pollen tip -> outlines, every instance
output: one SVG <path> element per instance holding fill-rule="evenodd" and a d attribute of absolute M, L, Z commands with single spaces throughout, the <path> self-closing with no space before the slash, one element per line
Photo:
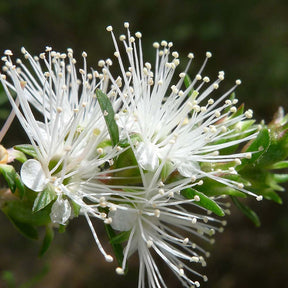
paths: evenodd
<path fill-rule="evenodd" d="M 124 274 L 124 270 L 120 267 L 117 267 L 116 270 L 115 270 L 118 275 L 123 275 Z"/>

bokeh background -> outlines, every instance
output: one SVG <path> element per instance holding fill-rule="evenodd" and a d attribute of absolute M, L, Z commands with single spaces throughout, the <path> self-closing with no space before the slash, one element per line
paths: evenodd
<path fill-rule="evenodd" d="M 146 60 L 153 61 L 154 57 L 152 43 L 163 39 L 174 42 L 174 48 L 183 56 L 193 51 L 196 57 L 195 64 L 191 69 L 191 73 L 196 73 L 208 49 L 214 55 L 206 69 L 207 74 L 212 77 L 217 75 L 217 71 L 225 70 L 226 80 L 222 91 L 231 86 L 239 77 L 243 84 L 237 90 L 237 95 L 248 107 L 252 107 L 257 120 L 265 119 L 268 123 L 279 105 L 288 110 L 288 2 L 284 0 L 244 0 L 240 1 L 226 0 L 103 0 L 0 0 L 0 52 L 10 48 L 19 57 L 22 45 L 34 55 L 44 51 L 46 45 L 52 46 L 56 50 L 64 52 L 68 46 L 73 48 L 79 60 L 82 51 L 87 51 L 89 66 L 96 67 L 99 59 L 113 56 L 113 47 L 110 35 L 105 30 L 106 25 L 113 25 L 116 34 L 124 33 L 123 22 L 129 21 L 133 32 L 140 30 L 143 35 L 143 44 Z M 63 235 L 57 233 L 51 248 L 45 256 L 40 259 L 37 255 L 41 243 L 31 241 L 18 234 L 6 218 L 0 213 L 0 287 L 89 288 L 112 288 L 137 287 L 137 259 L 132 259 L 128 276 L 120 277 L 113 272 L 114 266 L 104 262 L 94 243 L 87 224 L 82 218 L 74 220 Z M 285 191 L 283 195 L 284 205 L 279 205 L 266 201 L 258 203 L 252 199 L 250 203 L 260 216 L 262 223 L 261 228 L 256 228 L 234 206 L 225 233 L 216 236 L 216 244 L 209 248 L 212 252 L 206 272 L 210 281 L 201 287 L 220 288 L 252 288 L 288 287 L 288 197 Z M 3 142 L 7 146 L 25 141 L 23 133 L 16 120 L 12 129 Z M 7 114 L 8 104 L 0 97 L 0 112 L 1 126 Z M 169 287 L 180 287 L 168 270 L 164 275 L 169 281 Z"/>

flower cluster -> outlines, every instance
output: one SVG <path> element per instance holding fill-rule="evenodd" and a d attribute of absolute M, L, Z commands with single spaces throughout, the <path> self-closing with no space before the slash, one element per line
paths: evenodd
<path fill-rule="evenodd" d="M 83 66 L 78 71 L 72 49 L 67 49 L 67 53 L 60 53 L 47 46 L 45 52 L 33 58 L 23 47 L 22 52 L 29 66 L 18 59 L 14 65 L 11 50 L 6 50 L 2 58 L 4 65 L 1 81 L 15 113 L 32 144 L 21 145 L 14 147 L 30 157 L 23 160 L 20 175 L 24 190 L 19 201 L 30 203 L 35 217 L 48 210 L 48 216 L 43 224 L 63 227 L 76 216 L 84 215 L 101 252 L 109 262 L 114 259 L 103 250 L 90 218 L 97 218 L 103 221 L 118 261 L 117 274 L 125 274 L 128 258 L 137 251 L 139 258 L 139 276 L 138 287 L 167 287 L 156 260 L 161 258 L 185 287 L 200 287 L 200 280 L 207 281 L 207 276 L 194 271 L 194 264 L 205 266 L 209 253 L 200 246 L 202 241 L 213 242 L 212 236 L 217 232 L 222 232 L 226 221 L 221 219 L 230 204 L 223 201 L 227 195 L 252 195 L 259 201 L 263 197 L 249 188 L 250 182 L 245 180 L 240 173 L 245 165 L 259 154 L 259 145 L 252 145 L 262 134 L 254 123 L 252 110 L 245 111 L 243 104 L 237 108 L 237 100 L 233 92 L 242 82 L 238 79 L 233 87 L 220 96 L 214 96 L 224 78 L 224 71 L 219 71 L 214 80 L 204 75 L 204 68 L 212 54 L 207 51 L 205 60 L 193 79 L 189 78 L 189 71 L 194 55 L 189 53 L 187 66 L 182 68 L 178 52 L 173 51 L 173 44 L 167 41 L 155 42 L 156 58 L 155 63 L 145 62 L 142 50 L 141 33 L 130 34 L 129 23 L 123 23 L 127 33 L 116 39 L 112 27 L 108 26 L 115 48 L 114 56 L 119 65 L 120 75 L 114 76 L 110 69 L 112 59 L 99 60 L 100 71 L 87 68 L 86 53 L 82 52 Z"/>

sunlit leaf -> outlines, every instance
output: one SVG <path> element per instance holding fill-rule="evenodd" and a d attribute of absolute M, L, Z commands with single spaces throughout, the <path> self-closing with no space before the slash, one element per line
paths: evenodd
<path fill-rule="evenodd" d="M 23 153 L 32 157 L 36 159 L 37 159 L 38 155 L 37 157 L 37 152 L 36 152 L 34 147 L 32 145 L 28 144 L 25 144 L 21 145 L 17 145 L 13 147 L 16 150 L 23 152 Z"/>
<path fill-rule="evenodd" d="M 104 116 L 109 133 L 112 143 L 113 147 L 117 145 L 119 141 L 119 132 L 117 124 L 115 120 L 115 114 L 111 103 L 109 99 L 106 94 L 104 94 L 101 90 L 97 89 L 96 91 L 96 95 L 101 109 Z"/>
<path fill-rule="evenodd" d="M 193 199 L 196 195 L 199 196 L 200 200 L 201 201 L 196 201 L 194 202 L 195 204 L 204 208 L 214 213 L 219 216 L 224 216 L 225 214 L 221 207 L 213 200 L 202 193 L 195 190 L 191 188 L 188 188 L 183 190 L 182 189 L 181 193 L 185 198 L 189 199 Z"/>

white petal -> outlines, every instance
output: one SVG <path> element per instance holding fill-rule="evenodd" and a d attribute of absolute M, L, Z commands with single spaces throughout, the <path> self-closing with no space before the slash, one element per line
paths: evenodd
<path fill-rule="evenodd" d="M 66 198 L 65 200 L 58 198 L 52 206 L 50 216 L 52 222 L 62 224 L 64 225 L 69 218 L 71 214 L 71 207 L 69 202 Z"/>
<path fill-rule="evenodd" d="M 112 222 L 111 224 L 112 228 L 118 231 L 129 231 L 133 226 L 137 220 L 137 214 L 135 211 L 120 209 L 119 208 L 115 211 L 110 211 L 108 216 L 112 218 Z M 130 207 L 127 205 L 122 205 L 125 206 Z"/>
<path fill-rule="evenodd" d="M 157 153 L 158 148 L 153 144 L 149 142 L 143 143 L 145 142 L 141 142 L 137 148 L 136 153 L 136 157 L 137 161 L 143 169 L 150 171 L 154 171 L 159 165 L 159 159 Z"/>
<path fill-rule="evenodd" d="M 38 192 L 43 191 L 43 190 L 46 185 L 48 181 L 46 177 L 45 173 L 40 162 L 34 159 L 28 159 L 22 166 L 20 174 L 23 182 L 28 188 L 36 192 Z"/>
<path fill-rule="evenodd" d="M 185 177 L 191 177 L 198 173 L 197 170 L 199 171 L 200 169 L 199 164 L 197 162 L 191 161 L 189 162 L 182 162 L 175 166 L 178 166 L 178 170 L 181 175 Z"/>

